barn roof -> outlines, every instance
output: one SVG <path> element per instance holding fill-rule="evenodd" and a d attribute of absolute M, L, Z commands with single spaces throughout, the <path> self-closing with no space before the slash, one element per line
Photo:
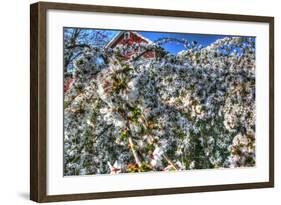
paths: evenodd
<path fill-rule="evenodd" d="M 129 32 L 127 31 L 121 31 L 117 33 L 108 43 L 105 47 L 106 48 L 108 48 L 112 46 L 125 32 Z M 150 40 L 141 35 L 137 32 L 129 31 L 130 32 L 143 39 L 144 39 L 147 43 L 152 44 L 154 43 Z"/>

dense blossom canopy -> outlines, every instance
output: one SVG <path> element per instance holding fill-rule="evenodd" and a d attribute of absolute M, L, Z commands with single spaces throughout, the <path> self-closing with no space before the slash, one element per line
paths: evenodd
<path fill-rule="evenodd" d="M 164 171 L 255 166 L 255 39 L 248 37 L 225 37 L 204 48 L 196 43 L 184 41 L 187 45 L 185 50 L 175 55 L 166 54 L 152 59 L 145 59 L 140 55 L 133 59 L 124 60 L 120 54 L 120 48 L 105 50 L 101 48 L 85 47 L 81 56 L 73 61 L 72 79 L 75 79 L 64 95 L 64 175 L 104 174 L 152 171 Z M 160 43 L 156 43 L 140 50 L 159 50 Z M 97 62 L 101 56 L 104 60 L 104 65 Z M 161 43 L 174 39 L 161 39 Z M 143 45 L 132 45 L 136 47 Z"/>

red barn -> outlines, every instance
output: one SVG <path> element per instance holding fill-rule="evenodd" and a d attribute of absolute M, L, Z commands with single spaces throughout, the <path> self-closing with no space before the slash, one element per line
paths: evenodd
<path fill-rule="evenodd" d="M 129 31 L 122 31 L 116 34 L 113 38 L 105 47 L 106 48 L 114 48 L 120 46 L 118 45 L 125 46 L 125 53 L 122 54 L 122 56 L 126 59 L 130 59 L 137 56 L 138 55 L 143 52 L 144 52 L 144 50 L 140 50 L 140 48 L 136 48 L 135 44 L 141 44 L 148 45 L 153 44 L 153 42 L 139 34 L 140 33 Z M 155 58 L 156 54 L 155 55 L 155 51 L 146 51 L 142 56 L 149 59 L 151 58 Z"/>
<path fill-rule="evenodd" d="M 126 60 L 131 59 L 135 57 L 144 52 L 145 53 L 141 56 L 147 59 L 152 59 L 156 57 L 156 52 L 154 51 L 145 51 L 145 49 L 141 49 L 136 46 L 136 44 L 140 44 L 149 45 L 153 44 L 153 42 L 139 34 L 140 33 L 129 31 L 122 31 L 118 33 L 112 38 L 112 40 L 104 47 L 107 48 L 112 48 L 112 49 L 119 46 L 120 45 L 125 46 L 125 51 L 122 55 L 122 57 Z M 65 77 L 64 84 L 64 92 L 67 92 L 72 86 L 75 81 L 75 78 L 68 76 L 69 77 Z"/>

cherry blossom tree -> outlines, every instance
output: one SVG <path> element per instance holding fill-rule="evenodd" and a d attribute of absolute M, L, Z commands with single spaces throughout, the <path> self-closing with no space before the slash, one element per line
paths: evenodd
<path fill-rule="evenodd" d="M 133 172 L 164 171 L 242 167 L 255 166 L 255 39 L 250 37 L 226 37 L 217 41 L 206 47 L 202 47 L 199 43 L 169 38 L 159 40 L 151 45 L 132 45 L 140 47 L 140 53 L 133 58 L 124 60 L 119 51 L 125 48 L 107 49 L 101 47 L 85 46 L 77 58 L 69 58 L 69 53 L 65 50 L 65 58 L 71 59 L 73 66 L 72 75 L 76 79 L 64 95 L 64 175 L 113 174 Z M 186 49 L 176 55 L 167 54 L 161 49 L 161 45 L 169 41 L 177 41 L 184 44 Z M 145 59 L 143 53 L 158 50 L 162 51 L 160 55 L 154 59 Z M 99 64 L 96 59 L 100 56 L 104 56 L 105 64 Z"/>

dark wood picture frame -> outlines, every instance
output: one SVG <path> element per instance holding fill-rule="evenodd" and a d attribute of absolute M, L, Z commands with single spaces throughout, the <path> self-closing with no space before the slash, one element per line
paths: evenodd
<path fill-rule="evenodd" d="M 72 4 L 56 3 L 40 2 L 30 5 L 30 199 L 37 202 L 51 202 L 56 201 L 79 200 L 108 198 L 142 196 L 153 195 L 186 193 L 244 189 L 259 188 L 274 187 L 274 17 L 239 15 L 211 13 L 194 12 L 152 9 L 134 8 L 114 7 L 90 5 Z M 47 39 L 46 28 L 46 14 L 49 9 L 76 11 L 116 13 L 146 15 L 178 17 L 206 19 L 258 22 L 269 23 L 269 118 L 269 176 L 269 182 L 246 183 L 222 185 L 201 186 L 177 188 L 168 188 L 144 190 L 118 191 L 113 192 L 73 194 L 65 195 L 47 195 L 46 188 L 47 190 L 47 159 L 46 138 L 47 128 L 46 124 L 47 108 L 47 102 L 46 59 L 46 43 Z"/>

